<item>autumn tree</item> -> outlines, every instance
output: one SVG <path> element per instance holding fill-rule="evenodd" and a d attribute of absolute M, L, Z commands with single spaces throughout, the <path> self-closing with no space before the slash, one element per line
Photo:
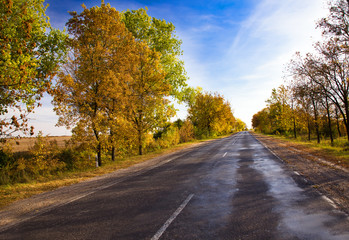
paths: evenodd
<path fill-rule="evenodd" d="M 247 128 L 246 123 L 241 120 L 242 119 L 237 118 L 234 125 L 234 129 L 236 132 L 245 131 Z"/>
<path fill-rule="evenodd" d="M 200 136 L 212 136 L 224 134 L 232 132 L 234 127 L 235 119 L 233 115 L 232 110 L 229 103 L 218 93 L 212 94 L 205 92 L 198 92 L 195 97 L 194 101 L 190 104 L 188 112 L 189 118 L 193 124 L 196 129 L 196 133 Z"/>
<path fill-rule="evenodd" d="M 269 116 L 269 108 L 265 108 L 260 111 L 254 114 L 252 118 L 252 125 L 253 129 L 259 132 L 266 133 L 270 133 L 272 132 L 272 128 L 271 123 Z"/>
<path fill-rule="evenodd" d="M 323 30 L 323 36 L 331 38 L 334 40 L 340 42 L 340 45 L 348 50 L 349 44 L 349 0 L 334 0 L 329 3 L 329 10 L 330 12 L 328 17 L 323 18 L 318 22 L 318 26 Z"/>
<path fill-rule="evenodd" d="M 180 142 L 188 142 L 192 140 L 194 140 L 195 136 L 194 127 L 192 123 L 189 119 L 187 119 L 177 128 L 179 128 Z"/>
<path fill-rule="evenodd" d="M 119 123 L 116 119 L 125 104 L 128 86 L 132 83 L 132 78 L 130 72 L 136 45 L 131 34 L 127 30 L 125 26 L 122 22 L 118 11 L 102 2 L 101 7 L 92 7 L 90 10 L 83 6 L 84 9 L 82 13 L 70 12 L 72 17 L 67 24 L 69 33 L 71 37 L 69 40 L 70 58 L 64 69 L 59 75 L 55 89 L 53 102 L 55 106 L 56 113 L 60 116 L 59 121 L 59 125 L 72 126 L 76 126 L 73 132 L 74 136 L 93 136 L 94 140 L 93 146 L 97 153 L 99 165 L 101 165 L 101 155 L 109 140 L 109 135 L 112 131 L 114 135 L 117 128 L 113 125 Z"/>
<path fill-rule="evenodd" d="M 319 43 L 316 45 L 316 49 L 319 54 L 316 56 L 312 54 L 307 54 L 306 57 L 302 58 L 298 56 L 297 60 L 293 62 L 293 68 L 296 75 L 301 76 L 309 80 L 304 84 L 307 88 L 312 87 L 313 96 L 317 98 L 312 100 L 326 108 L 330 108 L 331 102 L 335 105 L 342 117 L 348 134 L 349 134 L 349 122 L 348 118 L 349 114 L 349 102 L 348 98 L 349 90 L 349 85 L 347 81 L 349 74 L 346 66 L 349 64 L 349 55 L 346 54 L 341 45 L 340 46 L 336 40 L 329 40 L 324 43 Z M 326 115 L 330 115 L 328 111 Z"/>
<path fill-rule="evenodd" d="M 175 34 L 175 26 L 170 22 L 152 17 L 147 14 L 147 9 L 146 9 L 130 10 L 123 12 L 123 20 L 128 30 L 132 33 L 136 40 L 145 42 L 150 48 L 152 50 L 160 53 L 160 61 L 162 69 L 164 73 L 165 80 L 171 85 L 170 95 L 179 100 L 185 100 L 184 90 L 188 87 L 186 83 L 187 79 L 186 73 L 184 67 L 184 62 L 179 58 L 182 54 L 181 46 L 182 42 Z"/>
<path fill-rule="evenodd" d="M 0 126 L 0 136 L 7 136 L 17 131 L 28 132 L 27 115 L 30 112 L 36 107 L 44 92 L 49 89 L 52 80 L 64 59 L 66 51 L 65 43 L 66 35 L 64 32 L 51 28 L 48 17 L 45 13 L 47 6 L 44 6 L 44 0 L 0 0 L 0 113 L 1 117 Z M 14 112 L 10 109 L 15 109 L 20 112 L 19 117 L 15 115 L 8 116 Z"/>
<path fill-rule="evenodd" d="M 175 113 L 173 108 L 169 104 L 169 100 L 165 98 L 170 94 L 171 86 L 165 78 L 165 74 L 161 68 L 160 59 L 160 54 L 157 52 L 149 48 L 145 42 L 137 42 L 136 58 L 134 64 L 134 70 L 131 75 L 133 82 L 129 85 L 130 93 L 127 104 L 129 120 L 133 123 L 134 129 L 136 130 L 138 138 L 138 151 L 139 155 L 143 155 L 144 141 L 145 135 L 151 131 L 167 122 Z"/>
<path fill-rule="evenodd" d="M 272 92 L 271 96 L 267 101 L 270 113 L 270 120 L 272 121 L 271 125 L 273 126 L 274 130 L 274 132 L 283 133 L 288 133 L 292 127 L 292 118 L 291 120 L 292 115 L 291 106 L 290 108 L 289 99 L 290 95 L 289 94 L 289 90 L 283 85 L 282 85 L 276 89 L 273 89 Z"/>
<path fill-rule="evenodd" d="M 341 126 L 343 122 L 346 129 L 348 140 L 349 142 L 349 83 L 348 85 L 349 73 L 348 69 L 349 61 L 349 1 L 345 0 L 336 0 L 330 2 L 330 12 L 329 16 L 320 20 L 318 25 L 323 31 L 324 41 L 315 44 L 315 54 L 309 53 L 302 57 L 299 52 L 288 66 L 288 71 L 293 78 L 291 82 L 292 95 L 291 107 L 293 115 L 297 115 L 299 128 L 302 129 L 306 126 L 309 140 L 311 139 L 311 133 L 315 128 L 318 144 L 322 136 L 329 136 L 332 144 L 334 140 L 334 129 L 331 124 L 336 121 L 338 135 L 341 136 Z M 254 121 L 259 127 L 262 114 L 259 113 L 254 116 Z M 274 112 L 270 105 L 267 110 L 270 111 L 265 115 L 269 115 Z M 286 119 L 279 114 L 280 119 Z M 275 121 L 271 125 L 275 125 Z"/>
<path fill-rule="evenodd" d="M 326 37 L 326 41 L 322 44 L 318 43 L 316 48 L 324 58 L 322 66 L 318 69 L 324 77 L 321 82 L 319 81 L 320 86 L 323 88 L 327 98 L 331 100 L 336 107 L 336 110 L 339 111 L 343 118 L 346 127 L 348 139 L 349 142 L 349 108 L 348 95 L 349 91 L 348 84 L 348 70 L 347 70 L 349 55 L 349 1 L 345 0 L 337 0 L 330 3 L 330 12 L 329 16 L 320 20 L 318 24 L 318 27 L 322 28 L 324 37 Z M 340 132 L 339 127 L 338 130 Z"/>
<path fill-rule="evenodd" d="M 300 120 L 298 124 L 302 126 L 305 129 L 307 129 L 308 137 L 309 142 L 311 139 L 311 132 L 313 119 L 312 116 L 312 99 L 311 101 L 312 95 L 308 93 L 309 89 L 308 88 L 307 81 L 295 74 L 294 79 L 294 80 L 291 85 L 292 93 L 295 103 L 298 107 L 298 111 L 294 113 L 296 114 L 297 112 L 297 116 Z"/>
<path fill-rule="evenodd" d="M 345 124 L 348 138 L 349 142 L 349 101 L 348 97 L 349 93 L 349 85 L 348 80 L 349 76 L 349 72 L 347 67 L 349 63 L 349 55 L 346 51 L 343 46 L 338 44 L 335 40 L 330 40 L 325 43 L 317 45 L 317 49 L 323 57 L 322 60 L 310 59 L 312 66 L 315 70 L 318 76 L 318 77 L 313 79 L 316 84 L 321 88 L 327 99 L 331 101 L 336 107 L 339 111 L 342 116 L 343 120 Z"/>

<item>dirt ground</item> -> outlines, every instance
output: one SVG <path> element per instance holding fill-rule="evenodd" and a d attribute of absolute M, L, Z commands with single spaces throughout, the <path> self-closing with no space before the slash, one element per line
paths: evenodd
<path fill-rule="evenodd" d="M 253 135 L 268 148 L 284 162 L 288 165 L 289 168 L 299 174 L 298 178 L 305 179 L 304 183 L 309 185 L 334 202 L 334 205 L 341 210 L 349 214 L 349 170 L 346 166 L 341 166 L 333 159 L 335 158 L 327 156 L 298 144 L 285 141 L 267 136 L 256 134 Z"/>

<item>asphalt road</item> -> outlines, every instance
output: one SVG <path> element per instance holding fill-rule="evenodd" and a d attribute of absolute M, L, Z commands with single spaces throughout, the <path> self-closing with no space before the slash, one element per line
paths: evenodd
<path fill-rule="evenodd" d="M 140 239 L 294 239 L 349 239 L 349 217 L 336 209 L 327 199 L 316 192 L 308 182 L 290 170 L 276 157 L 246 131 L 223 139 L 213 141 L 190 150 L 164 161 L 164 163 L 144 169 L 139 173 L 127 177 L 111 179 L 108 184 L 74 200 L 45 211 L 0 232 L 0 239 Z M 99 184 L 106 184 L 102 180 Z"/>

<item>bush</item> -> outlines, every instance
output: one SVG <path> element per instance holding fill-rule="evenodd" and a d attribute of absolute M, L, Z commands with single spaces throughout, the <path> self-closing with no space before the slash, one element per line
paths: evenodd
<path fill-rule="evenodd" d="M 181 143 L 186 142 L 188 142 L 194 140 L 195 137 L 194 132 L 194 127 L 190 120 L 185 120 L 179 131 L 180 141 Z"/>

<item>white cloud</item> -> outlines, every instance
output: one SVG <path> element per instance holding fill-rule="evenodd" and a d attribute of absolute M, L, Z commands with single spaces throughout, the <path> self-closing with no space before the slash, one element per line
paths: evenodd
<path fill-rule="evenodd" d="M 321 31 L 316 28 L 316 22 L 327 14 L 326 4 L 319 4 L 319 0 L 265 0 L 258 4 L 247 19 L 240 23 L 240 27 L 236 29 L 236 25 L 226 25 L 224 29 L 213 24 L 220 24 L 217 17 L 202 15 L 201 31 L 190 31 L 190 29 L 181 29 L 179 36 L 183 41 L 184 58 L 186 69 L 190 78 L 189 84 L 193 86 L 201 86 L 204 90 L 221 92 L 229 100 L 235 111 L 235 116 L 242 119 L 250 126 L 252 116 L 265 106 L 265 101 L 270 95 L 272 88 L 277 88 L 283 81 L 285 65 L 289 62 L 296 51 L 307 52 L 312 50 L 312 44 L 321 38 Z M 209 41 L 202 41 L 204 30 L 215 30 Z M 217 52 L 222 54 L 217 57 Z"/>
<path fill-rule="evenodd" d="M 319 4 L 319 0 L 285 0 L 281 1 L 277 0 L 265 0 L 259 4 L 249 18 L 244 21 L 231 44 L 224 59 L 225 68 L 229 69 L 222 79 L 229 79 L 230 75 L 230 81 L 225 80 L 225 84 L 229 84 L 229 86 L 220 86 L 227 98 L 231 99 L 232 105 L 235 109 L 235 115 L 239 117 L 250 126 L 252 115 L 262 109 L 265 105 L 265 101 L 270 95 L 272 88 L 276 88 L 283 83 L 283 73 L 285 66 L 291 59 L 293 54 L 297 51 L 305 52 L 312 51 L 312 44 L 321 38 L 321 31 L 315 28 L 318 20 L 328 14 L 324 4 Z"/>

